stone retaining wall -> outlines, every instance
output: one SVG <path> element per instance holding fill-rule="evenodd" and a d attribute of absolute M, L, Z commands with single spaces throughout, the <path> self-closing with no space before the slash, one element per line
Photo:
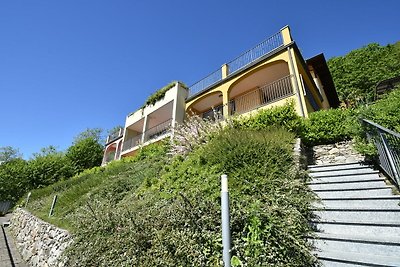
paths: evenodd
<path fill-rule="evenodd" d="M 69 245 L 73 241 L 68 231 L 60 229 L 39 219 L 23 209 L 18 208 L 14 211 L 10 221 L 10 229 L 14 237 L 15 243 L 22 257 L 27 263 L 29 266 L 36 267 L 61 267 L 65 265 L 60 256 Z"/>
<path fill-rule="evenodd" d="M 364 156 L 356 152 L 352 145 L 354 145 L 352 141 L 345 141 L 337 143 L 328 145 L 320 145 L 312 147 L 311 155 L 308 155 L 309 161 L 310 164 L 314 164 L 318 165 L 323 164 L 349 163 L 353 162 L 364 161 Z"/>

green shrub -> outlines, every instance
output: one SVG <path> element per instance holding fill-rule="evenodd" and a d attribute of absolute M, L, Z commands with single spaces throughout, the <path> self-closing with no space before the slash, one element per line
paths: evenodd
<path fill-rule="evenodd" d="M 323 110 L 315 112 L 309 114 L 309 118 L 305 120 L 305 126 L 302 134 L 302 138 L 305 144 L 310 145 L 328 144 L 346 140 L 352 139 L 359 123 L 356 113 L 352 110 L 348 109 L 332 109 L 328 110 Z"/>
<path fill-rule="evenodd" d="M 153 105 L 158 101 L 164 98 L 165 95 L 168 90 L 174 87 L 176 83 L 178 83 L 184 88 L 189 88 L 183 83 L 178 81 L 174 81 L 170 83 L 162 88 L 158 90 L 147 98 L 143 107 L 142 108 L 147 107 L 145 106 Z"/>
<path fill-rule="evenodd" d="M 12 201 L 13 203 L 17 202 L 19 198 L 21 198 L 30 187 L 29 182 L 27 178 L 28 174 L 27 169 L 27 162 L 22 159 L 16 158 L 0 164 L 0 201 Z"/>
<path fill-rule="evenodd" d="M 159 171 L 162 170 L 166 159 L 165 155 L 168 148 L 163 145 L 154 144 L 146 147 L 141 150 L 136 157 L 129 158 L 125 158 L 119 161 L 113 161 L 105 167 L 96 167 L 86 170 L 79 174 L 69 179 L 60 181 L 44 188 L 33 190 L 27 208 L 32 212 L 41 218 L 66 229 L 70 230 L 74 230 L 73 222 L 74 218 L 74 212 L 93 198 L 100 198 L 109 199 L 116 203 L 124 198 L 128 193 L 137 189 L 145 179 L 151 179 L 147 177 L 157 177 Z M 48 214 L 53 198 L 56 193 L 58 198 L 53 217 L 48 218 Z M 25 205 L 23 198 L 19 204 Z"/>
<path fill-rule="evenodd" d="M 400 133 L 400 89 L 399 87 L 393 91 L 389 93 L 383 98 L 377 101 L 371 105 L 366 108 L 362 109 L 361 113 L 362 117 L 370 120 L 385 127 L 397 132 Z"/>
<path fill-rule="evenodd" d="M 176 157 L 168 164 L 160 159 L 157 154 L 152 154 L 130 166 L 136 168 L 128 175 L 132 181 L 144 181 L 138 190 L 131 188 L 121 201 L 115 202 L 115 198 L 110 195 L 92 195 L 74 214 L 75 228 L 75 243 L 67 253 L 69 266 L 107 266 L 111 263 L 116 266 L 221 266 L 220 187 L 220 175 L 225 172 L 229 176 L 231 203 L 232 256 L 246 266 L 309 266 L 315 263 L 304 237 L 310 230 L 307 221 L 310 216 L 309 207 L 312 196 L 305 183 L 304 177 L 294 169 L 292 156 L 294 135 L 279 129 L 264 131 L 228 129 L 213 138 L 206 144 L 188 154 L 186 158 Z"/>
<path fill-rule="evenodd" d="M 278 126 L 282 127 L 290 132 L 300 135 L 303 130 L 303 120 L 297 113 L 294 106 L 294 102 L 290 102 L 285 105 L 261 110 L 257 113 L 248 117 L 239 117 L 233 120 L 233 124 L 235 128 L 253 129 L 256 130 L 266 129 L 272 126 Z"/>

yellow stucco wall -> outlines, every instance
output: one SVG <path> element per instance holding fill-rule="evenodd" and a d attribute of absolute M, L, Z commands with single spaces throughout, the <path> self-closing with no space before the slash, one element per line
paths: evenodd
<path fill-rule="evenodd" d="M 290 75 L 292 75 L 291 82 L 292 82 L 293 92 L 296 95 L 287 98 L 290 99 L 294 102 L 296 109 L 299 115 L 302 115 L 302 110 L 301 106 L 302 104 L 305 116 L 309 116 L 308 115 L 306 104 L 304 97 L 302 93 L 302 88 L 300 84 L 300 79 L 298 67 L 296 63 L 297 59 L 293 49 L 283 50 L 278 54 L 273 57 L 266 60 L 258 64 L 234 77 L 226 79 L 226 81 L 206 92 L 192 99 L 186 103 L 186 111 L 189 112 L 193 105 L 197 103 L 206 97 L 212 94 L 218 93 L 222 94 L 222 98 L 224 106 L 224 115 L 229 113 L 227 104 L 230 99 L 229 94 L 232 87 L 236 84 L 243 79 L 252 75 L 252 73 L 265 68 L 277 62 L 285 62 L 288 66 Z M 270 107 L 286 103 L 286 100 L 281 100 L 265 106 L 266 107 Z M 294 70 L 291 66 L 289 53 L 293 54 L 292 55 Z M 297 95 L 296 88 L 300 89 L 300 93 L 301 94 Z M 298 84 L 298 87 L 294 86 L 294 82 Z M 299 97 L 302 101 L 300 104 Z"/>
<path fill-rule="evenodd" d="M 329 103 L 323 90 L 320 92 L 307 66 L 303 65 L 304 61 L 298 51 L 293 44 L 293 40 L 291 36 L 289 26 L 281 29 L 283 43 L 287 47 L 271 57 L 264 60 L 232 77 L 227 76 L 228 72 L 228 67 L 225 63 L 221 68 L 222 80 L 218 85 L 207 91 L 186 102 L 186 114 L 198 107 L 207 107 L 206 102 L 201 102 L 210 100 L 211 95 L 217 94 L 222 96 L 223 111 L 224 115 L 229 114 L 229 101 L 235 97 L 234 93 L 230 97 L 230 90 L 237 84 L 247 78 L 251 77 L 253 74 L 271 67 L 275 63 L 280 62 L 284 62 L 287 64 L 291 78 L 292 87 L 294 95 L 286 98 L 291 100 L 295 103 L 296 110 L 300 116 L 308 117 L 309 112 L 313 112 L 314 110 L 308 97 L 312 97 L 320 109 L 325 109 L 329 108 Z M 235 102 L 236 108 L 239 113 L 244 109 L 244 104 L 239 101 Z M 286 103 L 285 99 L 274 103 L 265 105 L 265 107 L 270 107 Z M 305 84 L 312 94 L 309 96 L 305 96 Z M 254 106 L 258 106 L 250 95 L 246 101 L 253 101 Z M 199 113 L 205 110 L 198 110 Z M 322 95 L 322 100 L 320 99 Z"/>
<path fill-rule="evenodd" d="M 255 69 L 259 69 L 264 67 L 272 63 L 279 61 L 285 61 L 287 64 L 289 61 L 288 51 L 284 51 L 272 58 L 260 63 L 253 67 L 241 73 L 241 74 L 229 79 L 225 82 L 200 95 L 191 100 L 186 103 L 186 110 L 190 109 L 191 106 L 195 103 L 206 97 L 211 94 L 218 92 L 218 93 L 222 93 L 223 97 L 223 104 L 228 103 L 229 99 L 228 100 L 229 91 L 235 83 L 251 74 Z"/>

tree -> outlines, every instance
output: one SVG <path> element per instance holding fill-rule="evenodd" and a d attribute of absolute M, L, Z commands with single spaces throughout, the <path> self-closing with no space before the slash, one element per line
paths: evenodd
<path fill-rule="evenodd" d="M 101 165 L 102 160 L 103 156 L 103 152 L 104 148 L 102 144 L 102 137 L 101 139 L 102 130 L 97 128 L 93 129 L 88 129 L 84 132 L 79 134 L 75 139 L 72 145 L 67 149 L 66 156 L 72 163 L 74 167 L 76 174 L 86 169 Z"/>
<path fill-rule="evenodd" d="M 0 165 L 0 201 L 10 201 L 14 202 L 14 203 L 28 191 L 30 187 L 29 183 L 29 179 L 27 177 L 27 162 L 24 160 L 19 158 L 15 158 L 7 161 Z"/>
<path fill-rule="evenodd" d="M 107 135 L 112 135 L 116 134 L 120 131 L 121 127 L 123 129 L 124 127 L 120 125 L 118 125 L 112 128 L 107 131 Z"/>
<path fill-rule="evenodd" d="M 19 151 L 19 149 L 11 147 L 12 146 L 6 146 L 4 147 L 0 147 L 0 163 L 3 162 L 7 162 L 13 159 L 20 158 L 22 158 L 22 154 Z"/>
<path fill-rule="evenodd" d="M 78 134 L 74 139 L 73 143 L 76 143 L 80 141 L 85 139 L 90 138 L 98 142 L 99 143 L 104 143 L 103 129 L 99 128 L 87 128 L 86 130 Z"/>
<path fill-rule="evenodd" d="M 27 166 L 30 188 L 37 188 L 49 185 L 54 183 L 60 180 L 70 178 L 74 174 L 72 162 L 67 158 L 63 152 L 58 152 L 54 146 L 50 146 L 42 149 L 41 148 L 41 152 L 34 154 L 33 158 L 29 160 Z"/>
<path fill-rule="evenodd" d="M 374 100 L 375 88 L 379 81 L 400 75 L 400 42 L 393 45 L 381 46 L 375 43 L 370 44 L 362 48 L 354 50 L 344 56 L 331 58 L 327 63 L 331 72 L 340 100 L 344 102 L 349 106 L 359 103 L 368 103 Z"/>

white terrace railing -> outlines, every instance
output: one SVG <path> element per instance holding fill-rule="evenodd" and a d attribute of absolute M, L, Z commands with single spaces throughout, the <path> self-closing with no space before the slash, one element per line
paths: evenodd
<path fill-rule="evenodd" d="M 282 32 L 280 31 L 270 37 L 244 53 L 238 57 L 227 64 L 227 76 L 235 73 L 243 69 L 254 62 L 263 57 L 271 53 L 280 47 L 284 45 L 283 41 Z M 222 80 L 222 69 L 218 69 L 204 78 L 189 87 L 189 97 L 190 97 L 203 91 Z"/>

